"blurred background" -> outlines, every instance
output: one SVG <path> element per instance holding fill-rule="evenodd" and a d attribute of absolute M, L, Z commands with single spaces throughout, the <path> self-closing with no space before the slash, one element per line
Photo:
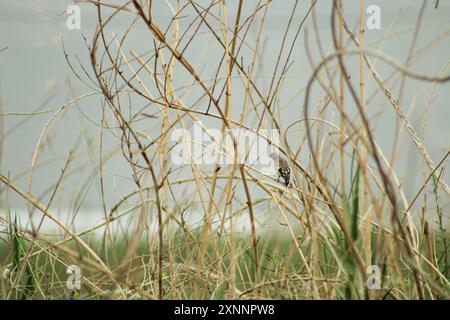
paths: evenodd
<path fill-rule="evenodd" d="M 96 8 L 91 4 L 79 3 L 81 10 L 81 30 L 68 30 L 66 9 L 73 1 L 36 0 L 12 1 L 1 0 L 0 5 L 0 49 L 7 48 L 0 53 L 0 90 L 2 137 L 0 172 L 25 190 L 47 201 L 71 150 L 77 155 L 70 167 L 72 174 L 67 176 L 52 205 L 54 209 L 66 222 L 78 212 L 76 224 L 89 226 L 100 216 L 103 204 L 97 175 L 98 169 L 99 127 L 103 108 L 102 99 L 76 77 L 69 66 L 68 60 L 89 84 L 88 74 L 92 74 L 88 48 L 98 22 Z M 400 105 L 435 163 L 439 162 L 450 147 L 450 92 L 448 83 L 437 85 L 406 78 Z M 381 9 L 381 30 L 365 30 L 365 45 L 374 50 L 381 50 L 399 63 L 404 63 L 410 49 L 422 1 L 398 0 L 366 0 L 366 5 L 378 5 Z M 450 43 L 450 2 L 441 0 L 437 10 L 430 0 L 424 13 L 414 51 L 424 50 L 410 64 L 416 73 L 430 75 L 448 74 Z M 294 47 L 286 83 L 276 99 L 280 122 L 286 128 L 303 113 L 304 89 L 312 73 L 312 67 L 305 54 L 305 34 L 301 32 Z M 263 92 L 267 90 L 290 14 L 294 8 L 294 0 L 275 0 L 271 3 L 262 37 L 263 43 L 259 58 L 260 70 L 256 82 Z M 105 150 L 114 150 L 105 165 L 105 204 L 109 209 L 135 188 L 130 178 L 130 169 L 118 148 L 121 138 L 107 131 L 103 138 Z M 375 92 L 378 87 L 367 70 L 367 97 L 374 96 L 370 106 L 371 123 L 378 142 L 386 156 L 391 157 L 394 137 L 398 124 L 391 105 L 383 95 Z M 425 167 L 422 159 L 404 130 L 400 129 L 398 158 L 395 167 L 408 198 L 413 197 L 429 172 Z M 221 48 L 215 44 L 211 35 L 206 33 L 184 53 L 205 79 L 213 77 Z M 124 51 L 134 50 L 140 54 L 152 49 L 151 37 L 146 27 L 141 23 L 134 26 L 124 46 Z M 316 8 L 319 34 L 325 51 L 331 50 L 330 17 L 330 1 L 318 1 Z M 25 202 L 2 185 L 0 203 L 2 214 L 9 210 L 25 217 L 30 213 Z M 169 4 L 173 6 L 175 1 L 154 1 L 155 21 L 164 29 L 169 23 L 172 16 Z M 118 16 L 108 28 L 107 33 L 123 35 L 135 16 L 130 14 Z M 38 151 L 32 178 L 29 173 L 38 139 L 54 113 L 64 105 L 68 105 L 48 127 L 42 138 L 46 145 Z M 353 7 L 346 6 L 345 16 L 349 25 L 356 30 L 359 16 L 359 5 Z M 310 1 L 300 1 L 292 23 L 297 26 L 304 17 L 310 5 Z M 151 136 L 158 133 L 159 120 L 150 118 L 139 124 L 148 128 Z M 375 61 L 377 70 L 384 79 L 395 70 L 382 61 Z M 358 79 L 358 56 L 347 62 L 356 87 Z M 308 39 L 315 62 L 320 61 L 314 37 Z M 228 3 L 230 26 L 234 21 L 237 1 Z M 174 81 L 181 86 L 192 81 L 181 71 Z M 243 16 L 254 9 L 255 1 L 245 1 Z M 189 9 L 180 21 L 182 30 L 190 24 Z M 313 104 L 320 100 L 323 94 L 315 90 L 311 99 Z M 305 25 L 307 32 L 313 32 L 312 19 L 307 18 Z M 443 194 L 444 212 L 449 212 L 449 199 Z M 289 43 L 294 39 L 296 27 L 287 32 Z M 442 179 L 450 183 L 450 172 L 444 169 Z M 298 132 L 292 131 L 288 138 L 295 142 Z M 399 78 L 392 88 L 395 95 L 399 89 Z M 198 101 L 195 93 L 185 101 Z M 240 103 L 238 94 L 233 97 L 233 103 Z M 307 154 L 301 154 L 302 159 L 308 159 Z M 135 104 L 144 105 L 138 99 Z M 207 5 L 209 1 L 198 1 Z M 243 48 L 242 55 L 247 56 Z"/>

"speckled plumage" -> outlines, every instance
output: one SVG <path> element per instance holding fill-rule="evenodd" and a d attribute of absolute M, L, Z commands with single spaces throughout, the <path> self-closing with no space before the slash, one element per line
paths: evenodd
<path fill-rule="evenodd" d="M 290 184 L 290 178 L 291 170 L 289 166 L 287 161 L 279 156 L 278 154 L 274 153 L 273 152 L 270 156 L 275 162 L 277 172 L 278 176 L 278 182 L 280 177 L 284 179 L 284 184 L 287 188 Z"/>

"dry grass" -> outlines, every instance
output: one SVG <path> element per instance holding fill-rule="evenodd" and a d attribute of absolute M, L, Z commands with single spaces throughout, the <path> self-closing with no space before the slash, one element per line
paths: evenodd
<path fill-rule="evenodd" d="M 364 27 L 365 1 L 360 1 L 359 29 L 355 32 L 345 19 L 346 2 L 335 0 L 329 21 L 318 21 L 315 12 L 316 1 L 289 1 L 293 14 L 284 22 L 281 46 L 274 48 L 264 42 L 265 26 L 272 10 L 270 1 L 237 1 L 233 7 L 226 1 L 170 1 L 170 24 L 163 26 L 149 1 L 124 1 L 122 5 L 87 0 L 82 2 L 97 9 L 98 27 L 86 43 L 90 65 L 79 64 L 63 44 L 68 66 L 78 80 L 92 91 L 74 97 L 56 110 L 41 110 L 23 115 L 25 120 L 51 113 L 30 156 L 31 164 L 27 171 L 2 176 L 0 221 L 3 235 L 0 249 L 2 276 L 0 283 L 2 298 L 51 299 L 69 298 L 86 299 L 255 299 L 446 299 L 450 298 L 449 267 L 449 234 L 445 227 L 450 191 L 443 174 L 450 150 L 433 162 L 420 133 L 416 132 L 404 110 L 405 82 L 411 78 L 430 88 L 429 108 L 438 88 L 449 85 L 448 63 L 437 76 L 420 74 L 414 70 L 414 64 L 424 53 L 447 38 L 449 26 L 429 42 L 422 44 L 418 40 L 424 10 L 438 10 L 424 2 L 414 28 L 399 32 L 413 35 L 407 60 L 399 62 L 377 50 L 395 33 L 389 29 L 376 43 L 366 44 Z M 258 133 L 263 129 L 278 129 L 281 136 L 280 151 L 291 166 L 292 184 L 287 188 L 248 164 L 202 166 L 197 164 L 175 166 L 170 162 L 173 145 L 169 138 L 176 128 L 190 128 L 198 119 L 214 129 L 246 128 Z M 97 206 L 103 209 L 103 220 L 83 231 L 76 231 L 55 209 L 54 200 L 67 189 L 73 189 L 73 177 L 86 168 L 93 170 L 85 181 L 76 181 L 82 190 L 66 203 L 76 215 L 91 184 L 97 183 L 101 195 Z M 73 109 L 85 116 L 97 130 L 86 153 L 76 147 L 64 157 L 44 160 L 40 156 L 62 128 L 66 111 Z M 398 175 L 396 168 L 404 136 L 413 145 L 422 165 L 417 170 L 424 178 L 412 188 L 417 191 L 412 198 L 406 195 L 404 178 Z M 388 103 L 397 124 L 392 154 L 377 139 L 375 121 L 379 100 Z M 110 207 L 108 200 L 116 188 L 110 184 L 112 173 L 108 163 L 114 157 L 127 165 L 124 181 L 133 187 Z M 300 70 L 309 79 L 286 98 L 288 84 L 297 79 L 293 69 L 297 46 L 302 46 L 312 70 Z M 30 216 L 40 214 L 40 224 L 18 220 L 7 207 L 10 193 L 17 193 L 29 207 Z M 68 291 L 66 268 L 70 265 L 81 266 L 81 290 Z M 57 162 L 58 180 L 50 182 L 34 178 L 36 171 Z M 372 265 L 380 267 L 380 289 L 370 289 L 366 284 L 371 279 L 367 269 Z M 261 65 L 265 49 L 275 52 L 270 75 L 266 76 Z M 90 108 L 95 108 L 101 116 L 94 120 L 85 115 L 80 103 L 93 98 Z M 317 25 L 330 24 L 331 45 L 320 38 Z M 135 28 L 145 28 L 148 33 L 137 48 L 132 40 Z M 41 229 L 45 221 L 55 223 L 58 236 L 45 234 Z M 114 32 L 115 19 L 130 21 L 125 33 Z M 390 65 L 392 73 L 384 79 L 377 70 L 379 64 Z M 32 194 L 32 184 L 45 184 L 46 193 L 39 195 Z M 21 188 L 13 181 L 27 176 L 27 185 Z M 289 108 L 297 115 L 295 119 L 283 118 Z M 300 21 L 297 14 L 301 6 L 306 14 Z M 357 58 L 359 71 L 348 67 Z M 2 123 L 14 114 L 2 113 Z M 8 137 L 2 126 L 2 141 Z M 313 27 L 306 29 L 307 20 Z"/>

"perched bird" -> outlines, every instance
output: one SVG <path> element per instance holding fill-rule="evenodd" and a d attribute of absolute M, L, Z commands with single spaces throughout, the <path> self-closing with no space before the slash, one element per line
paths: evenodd
<path fill-rule="evenodd" d="M 290 176 L 291 170 L 289 166 L 287 161 L 279 156 L 277 153 L 271 153 L 270 157 L 274 160 L 278 177 L 277 182 L 279 182 L 280 177 L 284 179 L 284 184 L 287 188 L 290 184 Z"/>

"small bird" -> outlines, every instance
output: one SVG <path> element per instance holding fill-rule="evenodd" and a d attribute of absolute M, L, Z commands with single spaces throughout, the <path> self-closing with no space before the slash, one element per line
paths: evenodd
<path fill-rule="evenodd" d="M 280 177 L 283 178 L 285 187 L 288 187 L 290 184 L 290 176 L 291 170 L 289 166 L 287 161 L 279 156 L 277 153 L 271 153 L 270 157 L 274 160 L 278 176 L 277 182 L 279 182 Z"/>

